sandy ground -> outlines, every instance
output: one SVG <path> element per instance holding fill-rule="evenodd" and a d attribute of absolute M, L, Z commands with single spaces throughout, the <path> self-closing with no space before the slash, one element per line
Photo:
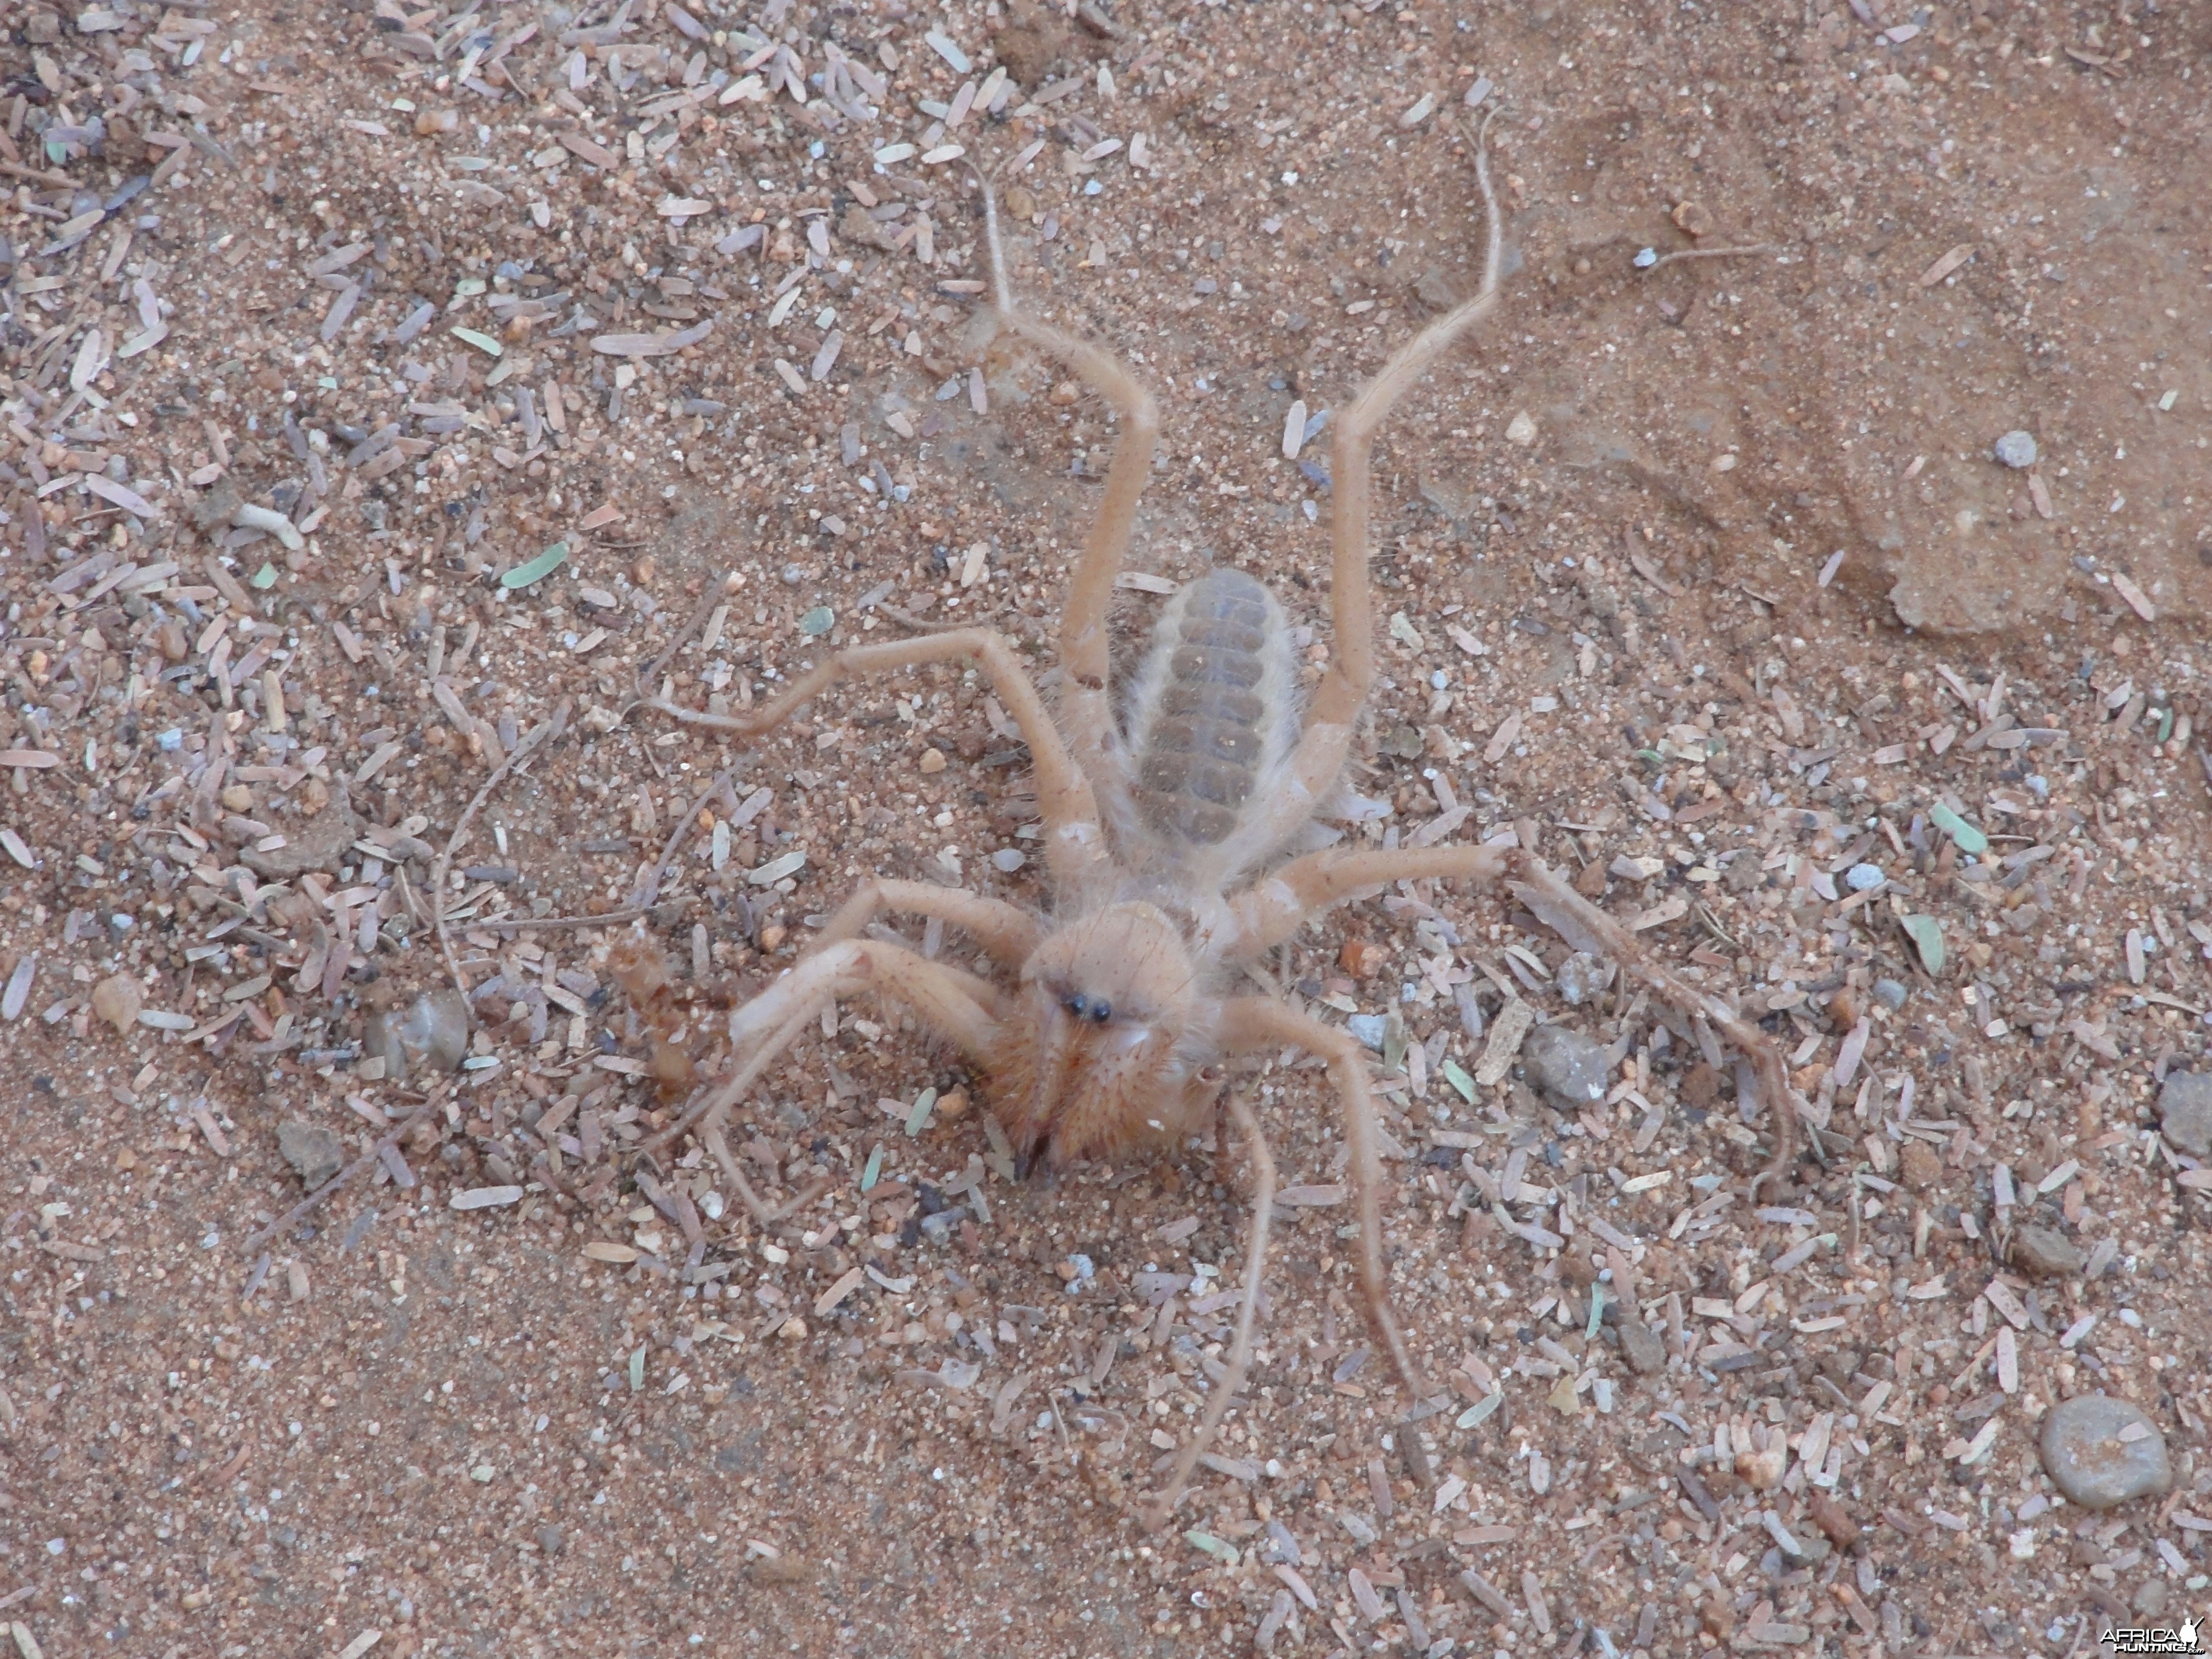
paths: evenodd
<path fill-rule="evenodd" d="M 2 711 L 0 1613 L 23 1656 L 1200 1653 L 2086 1655 L 2105 1629 L 2208 1615 L 2208 1149 L 2179 1105 L 2208 1061 L 2204 623 L 2212 593 L 2212 11 L 2185 4 L 1392 5 L 550 7 L 23 5 L 3 19 Z M 1165 432 L 1115 624 L 1133 651 L 1174 583 L 1234 563 L 1282 595 L 1316 678 L 1328 655 L 1329 410 L 1480 271 L 1468 94 L 1487 108 L 1508 251 L 1504 304 L 1399 410 L 1376 454 L 1375 625 L 1384 673 L 1347 783 L 1371 805 L 1350 837 L 1529 841 L 1673 965 L 1760 1017 L 1806 1098 L 1805 1158 L 1752 1198 L 1772 1130 L 1721 1052 L 1620 983 L 1570 1002 L 1568 947 L 1503 895 L 1419 883 L 1345 908 L 1269 960 L 1272 989 L 1327 1020 L 1382 1017 L 1392 1291 L 1436 1396 L 1408 1399 L 1362 1322 L 1331 1094 L 1294 1053 L 1244 1068 L 1285 1180 L 1255 1370 L 1174 1529 L 1148 1534 L 1138 1512 L 1218 1377 L 1251 1205 L 1234 1141 L 1012 1180 L 972 1076 L 893 1010 L 842 1007 L 737 1109 L 727 1139 L 768 1222 L 702 1146 L 636 1151 L 722 1063 L 726 1025 L 864 876 L 902 876 L 1042 903 L 1029 755 L 992 684 L 960 664 L 852 684 L 742 746 L 636 704 L 638 677 L 678 705 L 743 710 L 823 651 L 905 633 L 889 611 L 997 626 L 1051 689 L 1056 611 L 1117 431 L 1097 396 L 990 327 L 970 163 L 1001 167 L 1015 283 L 1041 313 L 1111 344 L 1161 395 Z M 2065 1502 L 2037 1449 L 2055 1403 L 2099 1390 L 2140 1406 L 2168 1480 L 2108 1510 Z M 1567 1106 L 1525 1069 L 1471 1080 L 1510 999 L 1599 1053 L 1604 1100 Z M 441 1069 L 380 1067 L 374 1031 L 460 975 L 476 997 Z M 301 1176 L 363 1166 L 303 1220 Z M 972 966 L 972 944 L 900 924 L 917 948 Z"/>

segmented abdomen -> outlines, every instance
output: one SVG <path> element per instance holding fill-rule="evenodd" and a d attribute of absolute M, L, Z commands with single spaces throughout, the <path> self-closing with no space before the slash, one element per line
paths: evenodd
<path fill-rule="evenodd" d="M 1148 824 L 1160 833 L 1203 845 L 1218 844 L 1235 830 L 1244 807 L 1280 757 L 1292 675 L 1285 622 L 1280 607 L 1261 583 L 1239 570 L 1213 570 L 1182 590 L 1162 618 L 1137 688 L 1132 720 L 1139 810 Z"/>

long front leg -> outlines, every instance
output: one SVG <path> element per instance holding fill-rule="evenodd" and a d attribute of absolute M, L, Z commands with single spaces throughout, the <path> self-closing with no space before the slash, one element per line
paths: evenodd
<path fill-rule="evenodd" d="M 944 888 L 921 882 L 878 878 L 866 880 L 806 948 L 809 957 L 836 944 L 859 936 L 884 912 L 919 915 L 947 921 L 970 934 L 999 964 L 1017 970 L 1035 950 L 1042 931 L 1036 921 L 1013 905 L 963 890 Z"/>
<path fill-rule="evenodd" d="M 1073 368 L 1115 408 L 1123 423 L 1097 512 L 1073 574 L 1060 629 L 1059 646 L 1063 679 L 1060 702 L 1065 727 L 1085 773 L 1127 783 L 1109 691 L 1108 614 L 1115 580 L 1131 539 L 1139 500 L 1151 471 L 1160 428 L 1157 402 L 1127 365 L 1100 346 L 1032 319 L 1016 307 L 1006 270 L 994 194 L 987 181 L 981 181 L 994 302 L 1002 323 Z"/>
<path fill-rule="evenodd" d="M 1297 830 L 1341 774 L 1357 720 L 1371 689 L 1374 670 L 1369 570 L 1372 494 L 1371 450 L 1375 432 L 1397 401 L 1462 335 L 1492 310 L 1498 295 L 1503 228 L 1487 167 L 1487 117 L 1476 137 L 1476 169 L 1489 228 L 1481 291 L 1435 321 L 1400 349 L 1334 423 L 1332 489 L 1332 662 L 1310 704 L 1304 730 L 1278 797 L 1255 823 L 1264 823 L 1274 846 Z"/>
<path fill-rule="evenodd" d="M 681 721 L 750 737 L 774 728 L 819 694 L 842 680 L 872 672 L 970 657 L 979 659 L 1032 751 L 1040 815 L 1045 825 L 1048 864 L 1057 883 L 1075 883 L 1103 868 L 1107 859 L 1095 794 L 1086 776 L 1069 755 L 1030 678 L 1005 636 L 991 628 L 962 628 L 922 636 L 849 647 L 828 657 L 796 678 L 782 694 L 754 711 L 721 715 L 684 708 L 658 696 L 643 697 L 642 703 Z"/>
<path fill-rule="evenodd" d="M 847 939 L 803 959 L 777 981 L 732 1015 L 732 1068 L 728 1079 L 639 1148 L 652 1152 L 703 1121 L 718 1125 L 722 1114 L 743 1097 L 826 1005 L 841 998 L 869 992 L 901 1004 L 975 1060 L 988 1058 L 1006 1006 L 1005 994 L 984 979 L 884 942 Z"/>
<path fill-rule="evenodd" d="M 1303 921 L 1356 893 L 1401 879 L 1469 878 L 1490 883 L 1504 877 L 1529 911 L 1577 949 L 1613 959 L 1659 998 L 1685 1013 L 1701 1016 L 1752 1061 L 1772 1118 L 1775 1152 L 1752 1184 L 1753 1189 L 1784 1177 L 1796 1157 L 1796 1108 L 1781 1050 L 1755 1021 L 1745 1018 L 1730 1001 L 1672 973 L 1626 928 L 1576 890 L 1525 848 L 1491 845 L 1352 852 L 1326 851 L 1293 860 L 1234 899 L 1231 907 L 1242 932 L 1223 948 L 1225 961 L 1248 960 L 1291 937 Z"/>
<path fill-rule="evenodd" d="M 1383 1257 L 1380 1202 L 1382 1172 L 1376 1141 L 1376 1113 L 1359 1046 L 1344 1032 L 1272 1001 L 1257 998 L 1237 998 L 1224 1003 L 1219 1032 L 1223 1048 L 1232 1055 L 1289 1043 L 1323 1057 L 1340 1097 L 1360 1238 L 1359 1275 L 1370 1321 L 1390 1354 L 1397 1373 L 1416 1401 L 1428 1395 L 1392 1311 Z"/>

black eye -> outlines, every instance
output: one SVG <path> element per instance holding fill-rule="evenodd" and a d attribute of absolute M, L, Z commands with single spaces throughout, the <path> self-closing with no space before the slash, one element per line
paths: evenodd
<path fill-rule="evenodd" d="M 1111 1006 L 1103 999 L 1091 999 L 1089 1007 L 1089 1017 L 1094 1023 L 1102 1024 L 1109 1022 L 1112 1017 Z"/>
<path fill-rule="evenodd" d="M 1095 998 L 1079 993 L 1072 994 L 1066 999 L 1064 1006 L 1073 1017 L 1099 1024 L 1108 1023 L 1112 1018 L 1112 1006 L 1103 999 Z"/>

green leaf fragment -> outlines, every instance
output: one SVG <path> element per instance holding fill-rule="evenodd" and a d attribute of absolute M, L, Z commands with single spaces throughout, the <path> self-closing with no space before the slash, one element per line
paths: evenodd
<path fill-rule="evenodd" d="M 1586 1341 L 1594 1341 L 1597 1339 L 1603 1310 L 1607 1301 L 1607 1294 L 1601 1286 L 1593 1284 L 1591 1287 L 1591 1299 L 1585 1332 Z"/>
<path fill-rule="evenodd" d="M 923 1090 L 917 1097 L 905 1122 L 905 1132 L 910 1137 L 918 1136 L 927 1122 L 932 1110 L 938 1098 L 938 1091 L 933 1086 Z"/>
<path fill-rule="evenodd" d="M 1924 969 L 1932 975 L 1941 975 L 1945 963 L 1945 946 L 1940 921 L 1931 915 L 1915 915 L 1903 918 L 1901 925 L 1915 943 Z"/>
<path fill-rule="evenodd" d="M 1929 818 L 1934 825 L 1950 836 L 1961 852 L 1977 856 L 1988 850 L 1989 843 L 1986 835 L 1947 805 L 1938 803 L 1930 809 Z"/>
<path fill-rule="evenodd" d="M 884 1157 L 884 1148 L 879 1141 L 872 1147 L 865 1166 L 860 1183 L 860 1190 L 864 1193 L 871 1191 L 880 1176 Z"/>
<path fill-rule="evenodd" d="M 1440 1069 L 1444 1080 L 1470 1105 L 1475 1101 L 1475 1086 L 1473 1078 L 1454 1060 L 1447 1058 L 1442 1063 Z"/>
<path fill-rule="evenodd" d="M 1194 1547 L 1230 1565 L 1236 1565 L 1242 1558 L 1235 1547 L 1222 1540 L 1201 1530 L 1191 1529 L 1185 1533 L 1186 1540 Z"/>
<path fill-rule="evenodd" d="M 817 606 L 806 612 L 800 619 L 799 628 L 803 635 L 815 637 L 828 634 L 835 625 L 835 613 L 827 606 Z"/>
<path fill-rule="evenodd" d="M 1401 1074 L 1408 1042 L 1408 1037 L 1404 1020 L 1399 1010 L 1393 1006 L 1386 1015 L 1383 1033 L 1382 1054 L 1386 1076 Z"/>
<path fill-rule="evenodd" d="M 554 544 L 536 557 L 504 573 L 500 579 L 502 587 L 511 591 L 526 587 L 544 578 L 567 561 L 569 544 L 564 540 Z"/>
<path fill-rule="evenodd" d="M 479 331 L 462 326 L 456 326 L 450 331 L 453 337 L 495 358 L 503 356 L 504 345 L 495 338 Z"/>
<path fill-rule="evenodd" d="M 265 590 L 273 586 L 276 581 L 278 574 L 273 563 L 264 562 L 251 579 L 251 585 L 258 589 Z"/>
<path fill-rule="evenodd" d="M 644 1382 L 647 1348 L 641 1344 L 630 1355 L 628 1368 L 629 1388 L 632 1393 L 641 1391 Z"/>

